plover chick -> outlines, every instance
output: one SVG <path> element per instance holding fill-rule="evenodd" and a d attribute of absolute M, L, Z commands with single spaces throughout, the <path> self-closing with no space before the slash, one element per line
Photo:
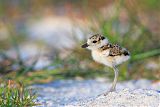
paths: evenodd
<path fill-rule="evenodd" d="M 97 62 L 105 65 L 112 68 L 113 69 L 115 74 L 113 82 L 111 87 L 109 91 L 106 91 L 108 92 L 104 94 L 107 94 L 109 92 L 115 91 L 117 81 L 118 77 L 118 72 L 119 72 L 117 68 L 117 64 L 118 65 L 128 60 L 130 57 L 129 50 L 128 52 L 125 48 L 118 46 L 120 45 L 114 44 L 112 44 L 108 42 L 108 39 L 103 36 L 99 34 L 96 34 L 92 36 L 86 41 L 88 42 L 84 44 L 83 43 L 82 48 L 86 48 L 90 50 L 91 50 L 91 52 L 93 59 Z"/>

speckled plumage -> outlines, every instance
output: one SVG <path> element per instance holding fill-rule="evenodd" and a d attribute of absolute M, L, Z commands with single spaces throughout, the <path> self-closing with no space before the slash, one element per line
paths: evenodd
<path fill-rule="evenodd" d="M 104 51 L 108 49 L 109 49 L 109 56 L 114 56 L 125 55 L 125 56 L 129 55 L 129 52 L 125 49 L 121 47 L 117 44 L 113 44 L 109 43 L 99 48 L 100 51 Z"/>

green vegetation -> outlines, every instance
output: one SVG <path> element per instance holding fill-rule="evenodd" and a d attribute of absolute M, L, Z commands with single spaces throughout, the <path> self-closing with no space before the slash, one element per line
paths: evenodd
<path fill-rule="evenodd" d="M 89 29 L 89 33 L 100 33 L 104 35 L 108 38 L 111 43 L 117 43 L 122 46 L 127 48 L 131 54 L 131 59 L 119 66 L 120 73 L 118 74 L 120 75 L 118 79 L 122 81 L 125 80 L 134 79 L 145 78 L 153 80 L 159 80 L 160 74 L 160 32 L 159 28 L 160 18 L 160 1 L 156 0 L 116 0 L 114 1 L 110 0 L 107 2 L 104 0 L 84 0 L 80 1 L 76 0 L 70 0 L 66 2 L 66 0 L 61 0 L 60 2 L 57 0 L 34 0 L 36 1 L 28 0 L 21 0 L 14 2 L 14 0 L 12 2 L 8 0 L 0 1 L 0 84 L 0 107 L 28 107 L 39 105 L 35 102 L 36 96 L 33 92 L 25 87 L 32 84 L 41 83 L 47 83 L 59 79 L 88 79 L 100 77 L 109 78 L 113 79 L 114 73 L 111 69 L 95 62 L 91 59 L 90 51 L 81 48 L 82 43 L 86 42 L 87 37 L 81 41 L 77 41 L 77 35 L 75 35 L 77 31 L 70 32 L 74 35 L 72 39 L 76 41 L 77 45 L 72 49 L 66 49 L 69 53 L 65 53 L 66 57 L 61 57 L 60 55 L 61 53 L 44 42 L 45 41 L 33 40 L 28 36 L 28 32 L 26 31 L 26 27 L 28 23 L 32 23 L 32 18 L 37 20 L 42 17 L 47 17 L 51 18 L 57 15 L 60 15 L 60 17 L 69 18 L 75 22 L 71 23 L 77 27 L 82 22 L 82 26 L 80 25 L 80 29 L 83 26 L 79 35 L 87 34 L 88 36 L 88 31 L 83 29 Z M 37 46 L 48 47 L 56 53 L 52 58 L 53 62 L 48 66 L 39 70 L 34 69 L 35 66 L 40 56 L 41 55 L 36 55 L 33 59 L 29 64 L 26 63 L 28 59 L 23 59 L 20 52 L 21 52 L 20 47 L 23 43 L 29 45 L 30 41 L 35 43 Z M 8 50 L 13 50 L 15 51 L 14 55 L 8 54 Z M 23 81 L 23 84 L 15 82 L 16 81 Z M 47 69 L 50 67 L 54 67 L 54 69 Z M 62 31 L 59 29 L 57 29 L 57 32 Z M 58 8 L 61 10 L 57 12 Z M 63 9 L 65 10 L 63 14 Z M 76 21 L 79 23 L 77 25 Z M 75 21 L 74 18 L 77 18 Z M 7 83 L 4 81 L 8 81 Z"/>
<path fill-rule="evenodd" d="M 29 90 L 24 88 L 24 87 L 21 83 L 17 84 L 13 81 L 9 80 L 7 84 L 6 83 L 2 84 L 1 83 L 0 90 L 0 107 L 26 107 L 30 106 L 29 107 L 37 105 L 34 100 L 36 99 L 36 95 L 33 95 Z"/>
<path fill-rule="evenodd" d="M 131 79 L 146 78 L 155 80 L 159 79 L 160 75 L 160 62 L 160 36 L 159 26 L 160 20 L 158 20 L 160 16 L 159 10 L 160 4 L 159 0 L 143 0 L 139 1 L 133 0 L 122 0 L 106 3 L 105 4 L 103 0 L 99 1 L 93 0 L 91 3 L 90 0 L 84 0 L 81 2 L 77 2 L 72 0 L 67 2 L 67 5 L 63 7 L 68 7 L 69 11 L 73 11 L 74 10 L 79 11 L 80 17 L 84 18 L 89 25 L 90 32 L 97 33 L 101 33 L 107 37 L 111 43 L 117 43 L 126 48 L 131 52 L 131 59 L 127 62 L 119 66 L 120 73 L 119 79 L 122 80 Z M 56 79 L 81 78 L 95 78 L 99 76 L 102 77 L 109 77 L 113 78 L 114 74 L 111 69 L 95 62 L 92 59 L 89 51 L 80 48 L 82 41 L 77 42 L 77 46 L 73 49 L 69 50 L 72 52 L 68 56 L 64 58 L 60 58 L 59 53 L 60 52 L 56 52 L 57 60 L 53 59 L 53 63 L 49 66 L 58 66 L 53 70 L 48 70 L 47 67 L 40 70 L 35 70 L 34 67 L 38 60 L 39 56 L 29 65 L 25 64 L 25 61 L 21 57 L 19 47 L 22 43 L 28 41 L 27 35 L 23 27 L 18 30 L 14 24 L 19 20 L 21 20 L 29 14 L 31 15 L 25 18 L 33 19 L 32 18 L 44 17 L 43 14 L 37 15 L 37 11 L 40 12 L 44 9 L 48 11 L 48 14 L 51 14 L 50 11 L 55 10 L 51 8 L 58 4 L 56 0 L 36 1 L 34 2 L 21 0 L 18 5 L 13 6 L 9 6 L 10 2 L 6 0 L 0 3 L 0 16 L 4 16 L 9 18 L 6 20 L 0 20 L 0 29 L 3 28 L 9 30 L 9 37 L 4 40 L 0 40 L 0 58 L 1 56 L 0 65 L 0 82 L 10 79 L 19 81 L 23 81 L 25 85 L 37 83 L 44 83 L 52 81 Z M 11 48 L 15 48 L 16 52 L 17 59 L 12 58 L 5 52 Z M 156 63 L 158 67 L 154 69 L 155 68 L 147 68 L 147 64 L 151 62 Z M 110 7 L 110 12 L 106 14 L 104 10 L 106 10 Z M 13 65 L 16 65 L 17 69 L 12 69 Z M 62 5 L 66 3 L 66 1 L 62 0 Z M 84 31 L 83 34 L 87 34 L 89 33 Z M 45 6 L 49 8 L 45 9 Z M 74 24 L 78 26 L 75 22 Z M 81 12 L 84 14 L 80 14 Z M 50 8 L 52 9 L 49 11 Z M 29 11 L 27 10 L 32 9 Z M 74 30 L 73 33 L 74 36 Z"/>

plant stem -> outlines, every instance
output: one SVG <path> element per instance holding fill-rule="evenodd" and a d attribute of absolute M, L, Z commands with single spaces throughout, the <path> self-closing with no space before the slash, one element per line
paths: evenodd
<path fill-rule="evenodd" d="M 153 50 L 146 52 L 134 55 L 131 57 L 131 61 L 134 61 L 139 60 L 150 57 L 158 55 L 160 55 L 160 49 L 157 49 Z"/>

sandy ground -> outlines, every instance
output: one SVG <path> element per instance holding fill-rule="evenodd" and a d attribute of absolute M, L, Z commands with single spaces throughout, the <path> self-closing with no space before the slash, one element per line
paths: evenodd
<path fill-rule="evenodd" d="M 110 93 L 106 96 L 100 95 L 102 96 L 96 97 L 99 95 L 107 91 L 109 88 L 111 84 L 110 82 L 103 81 L 103 79 L 99 79 L 97 80 L 58 80 L 51 83 L 45 84 L 34 85 L 30 87 L 37 91 L 38 97 L 36 101 L 37 102 L 42 104 L 42 105 L 38 107 L 158 107 L 160 104 L 160 82 L 154 83 L 148 80 L 143 79 L 139 80 L 134 80 L 123 82 L 118 83 L 117 87 L 117 91 L 115 92 Z"/>
<path fill-rule="evenodd" d="M 88 101 L 81 101 L 76 104 L 72 104 L 65 106 L 68 107 L 159 107 L 160 105 L 160 93 L 155 92 L 157 91 L 152 90 L 136 89 L 134 90 L 124 89 L 122 90 L 117 92 L 113 92 L 107 93 L 109 94 L 105 96 L 103 95 L 102 95 L 98 97 L 93 99 L 89 99 Z"/>

